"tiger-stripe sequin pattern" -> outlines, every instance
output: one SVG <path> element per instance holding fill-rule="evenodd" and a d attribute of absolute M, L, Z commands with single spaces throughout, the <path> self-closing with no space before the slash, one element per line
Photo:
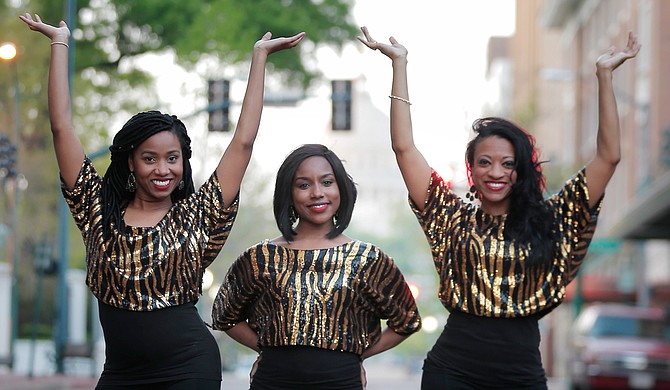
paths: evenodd
<path fill-rule="evenodd" d="M 392 259 L 374 245 L 356 240 L 332 248 L 312 250 L 288 249 L 265 240 L 247 250 L 233 263 L 215 299 L 212 315 L 214 329 L 226 330 L 245 320 L 258 335 L 260 346 L 308 346 L 359 354 L 379 340 L 381 333 L 381 319 L 387 319 L 387 325 L 400 335 L 410 335 L 420 329 L 421 321 L 415 301 L 403 276 Z"/>
<path fill-rule="evenodd" d="M 191 196 L 173 205 L 164 218 L 154 227 L 123 227 L 111 226 L 111 234 L 104 236 L 102 222 L 102 179 L 97 173 L 90 160 L 86 158 L 73 189 L 69 191 L 62 182 L 61 189 L 77 226 L 81 232 L 86 250 L 87 284 L 92 292 L 101 302 L 119 308 L 135 311 L 149 311 L 196 300 L 202 292 L 201 288 L 204 269 L 212 263 L 225 243 L 236 217 L 238 205 L 237 199 L 225 209 L 218 180 L 214 174 Z"/>
<path fill-rule="evenodd" d="M 425 205 L 422 212 L 409 200 L 430 245 L 435 266 L 440 279 L 439 298 L 445 307 L 480 316 L 512 318 L 547 312 L 564 300 L 566 287 L 575 277 L 583 261 L 595 230 L 602 202 L 602 197 L 595 208 L 590 209 L 584 168 L 572 178 L 568 180 L 559 192 L 545 200 L 552 211 L 555 221 L 557 241 L 554 249 L 555 257 L 549 267 L 536 266 L 531 268 L 526 263 L 529 248 L 517 242 L 505 239 L 503 235 L 506 215 L 494 216 L 486 214 L 478 206 L 465 202 L 450 189 L 448 184 L 433 170 Z"/>

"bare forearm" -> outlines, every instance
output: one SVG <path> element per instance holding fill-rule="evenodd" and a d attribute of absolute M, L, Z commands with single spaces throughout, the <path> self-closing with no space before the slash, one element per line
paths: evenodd
<path fill-rule="evenodd" d="M 224 153 L 217 168 L 217 174 L 222 186 L 224 201 L 230 203 L 237 193 L 251 158 L 253 147 L 259 128 L 263 105 L 265 73 L 265 66 L 268 55 L 255 50 L 250 68 L 247 86 L 238 123 L 231 141 Z"/>
<path fill-rule="evenodd" d="M 249 73 L 249 78 L 236 131 L 233 139 L 241 146 L 245 148 L 251 149 L 257 134 L 260 123 L 263 106 L 265 75 L 265 67 L 267 60 L 267 54 L 259 50 L 255 50 L 253 56 Z"/>
<path fill-rule="evenodd" d="M 257 352 L 260 352 L 260 348 L 258 346 L 258 337 L 256 333 L 250 328 L 247 322 L 240 322 L 232 328 L 228 329 L 226 333 L 237 342 Z"/>
<path fill-rule="evenodd" d="M 430 167 L 422 154 L 417 148 L 414 142 L 409 100 L 407 76 L 407 60 L 404 56 L 393 60 L 393 79 L 391 95 L 409 101 L 404 101 L 397 98 L 391 98 L 390 128 L 392 147 L 400 170 L 410 196 L 417 206 L 422 209 L 431 173 Z"/>
<path fill-rule="evenodd" d="M 375 344 L 363 352 L 360 359 L 365 359 L 388 350 L 396 346 L 406 339 L 408 337 L 399 334 L 394 331 L 390 328 L 386 328 L 382 333 L 380 340 Z"/>
<path fill-rule="evenodd" d="M 413 138 L 410 108 L 409 104 L 399 99 L 391 98 L 390 121 L 390 125 L 392 148 L 396 154 L 403 154 L 415 148 Z M 392 62 L 393 70 L 393 75 L 391 95 L 409 100 L 408 84 L 407 79 L 407 60 L 405 57 L 396 59 Z"/>
<path fill-rule="evenodd" d="M 64 45 L 56 43 L 51 45 L 51 54 L 48 83 L 48 99 L 49 113 L 52 129 L 54 136 L 63 131 L 70 131 L 72 127 L 72 120 L 71 105 L 68 76 L 68 48 Z M 60 42 L 67 43 L 67 38 L 55 38 L 53 42 Z"/>
<path fill-rule="evenodd" d="M 600 158 L 609 163 L 615 165 L 618 163 L 621 157 L 620 144 L 620 131 L 619 116 L 612 81 L 612 71 L 597 71 L 598 85 L 598 110 L 599 118 L 597 138 L 597 153 Z"/>

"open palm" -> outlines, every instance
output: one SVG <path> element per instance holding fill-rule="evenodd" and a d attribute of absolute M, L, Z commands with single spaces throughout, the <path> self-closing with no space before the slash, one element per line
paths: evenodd
<path fill-rule="evenodd" d="M 254 48 L 264 50 L 268 55 L 282 50 L 294 47 L 305 37 L 306 33 L 302 32 L 290 37 L 280 37 L 272 39 L 272 32 L 266 32 L 262 38 L 255 43 Z"/>
<path fill-rule="evenodd" d="M 62 42 L 67 42 L 70 35 L 70 31 L 67 25 L 64 21 L 60 21 L 59 25 L 58 27 L 43 23 L 39 15 L 35 14 L 35 19 L 28 13 L 24 15 L 19 15 L 19 18 L 27 24 L 31 30 L 40 32 L 52 40 L 56 40 L 57 39 Z"/>
<path fill-rule="evenodd" d="M 390 44 L 381 43 L 373 39 L 370 35 L 367 27 L 364 26 L 360 28 L 365 37 L 357 36 L 357 39 L 367 46 L 369 48 L 373 50 L 378 50 L 388 57 L 392 60 L 399 58 L 407 57 L 408 52 L 406 48 L 401 44 L 393 37 L 390 37 L 389 40 Z"/>
<path fill-rule="evenodd" d="M 615 47 L 610 48 L 597 59 L 596 65 L 598 69 L 614 71 L 619 66 L 627 60 L 636 56 L 639 51 L 641 46 L 637 40 L 637 38 L 633 33 L 629 33 L 627 46 L 622 50 L 617 52 Z"/>

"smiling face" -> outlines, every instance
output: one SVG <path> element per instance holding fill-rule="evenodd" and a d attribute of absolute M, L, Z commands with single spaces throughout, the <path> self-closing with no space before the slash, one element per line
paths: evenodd
<path fill-rule="evenodd" d="M 178 137 L 170 131 L 161 131 L 148 138 L 137 147 L 129 157 L 128 162 L 130 170 L 135 174 L 137 183 L 136 198 L 147 201 L 167 201 L 171 202 L 170 195 L 177 187 L 183 175 L 183 159 L 181 147 Z"/>
<path fill-rule="evenodd" d="M 512 143 L 506 139 L 496 136 L 490 136 L 481 140 L 475 147 L 471 170 L 472 180 L 481 201 L 482 209 L 486 212 L 493 215 L 500 215 L 508 212 L 511 204 L 510 196 L 517 177 L 515 169 L 515 155 Z"/>
<path fill-rule="evenodd" d="M 299 218 L 299 225 L 295 228 L 298 232 L 305 229 L 316 229 L 330 231 L 333 227 L 333 218 L 340 207 L 340 191 L 332 167 L 324 157 L 318 156 L 313 156 L 307 158 L 300 163 L 294 177 L 292 191 L 293 205 Z"/>

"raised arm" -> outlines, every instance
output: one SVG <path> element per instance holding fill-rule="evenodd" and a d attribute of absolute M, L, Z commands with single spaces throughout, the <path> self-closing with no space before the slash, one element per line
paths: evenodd
<path fill-rule="evenodd" d="M 586 166 L 587 184 L 590 196 L 589 202 L 592 208 L 603 194 L 607 185 L 610 180 L 621 157 L 620 144 L 620 129 L 617 105 L 612 81 L 613 71 L 627 60 L 636 56 L 639 51 L 640 46 L 635 35 L 630 32 L 626 48 L 617 52 L 615 47 L 612 47 L 598 58 L 596 64 L 596 74 L 598 82 L 598 125 L 595 157 Z"/>
<path fill-rule="evenodd" d="M 390 44 L 383 44 L 372 39 L 366 27 L 361 27 L 364 37 L 359 36 L 356 38 L 372 50 L 378 50 L 392 60 L 393 78 L 390 99 L 390 131 L 392 147 L 399 167 L 410 196 L 419 209 L 423 209 L 431 174 L 431 169 L 421 152 L 416 147 L 413 138 L 407 77 L 407 49 L 394 38 L 390 37 Z"/>
<path fill-rule="evenodd" d="M 223 155 L 216 170 L 222 189 L 224 201 L 229 203 L 233 200 L 239 191 L 240 185 L 249 163 L 251 156 L 254 142 L 259 128 L 263 104 L 265 73 L 265 67 L 268 56 L 275 52 L 294 47 L 304 38 L 306 33 L 302 32 L 291 37 L 283 37 L 271 39 L 272 34 L 268 31 L 254 46 L 248 81 L 240 115 L 235 133 L 231 141 Z"/>
<path fill-rule="evenodd" d="M 51 53 L 48 83 L 48 107 L 55 152 L 60 172 L 66 186 L 71 189 L 73 187 L 82 165 L 85 156 L 82 145 L 73 128 L 71 104 L 68 76 L 68 41 L 70 34 L 69 28 L 64 21 L 60 22 L 58 27 L 53 26 L 43 23 L 38 14 L 34 18 L 27 13 L 18 17 L 25 22 L 31 30 L 40 32 L 51 40 Z"/>

